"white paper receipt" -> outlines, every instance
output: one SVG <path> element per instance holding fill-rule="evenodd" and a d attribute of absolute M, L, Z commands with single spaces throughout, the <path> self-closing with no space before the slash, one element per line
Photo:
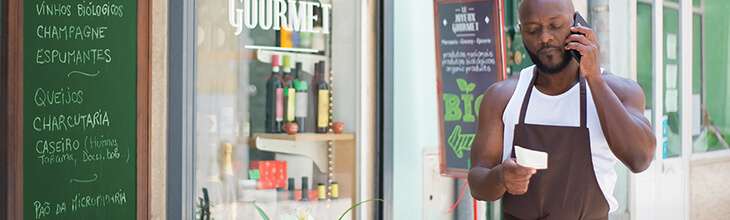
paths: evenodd
<path fill-rule="evenodd" d="M 537 169 L 547 169 L 548 165 L 548 154 L 545 152 L 527 149 L 519 146 L 515 146 L 516 162 L 520 165 L 526 167 Z"/>

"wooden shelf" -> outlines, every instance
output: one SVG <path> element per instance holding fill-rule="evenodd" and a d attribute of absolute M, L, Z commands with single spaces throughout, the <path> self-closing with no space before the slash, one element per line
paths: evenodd
<path fill-rule="evenodd" d="M 257 133 L 253 135 L 255 140 L 258 137 L 269 139 L 281 140 L 298 141 L 345 141 L 354 140 L 354 134 L 350 133 L 343 133 L 339 134 L 329 133 L 324 134 L 316 133 L 300 133 L 292 135 L 285 134 L 263 133 Z"/>
<path fill-rule="evenodd" d="M 322 173 L 326 173 L 327 169 L 327 153 L 328 141 L 335 141 L 335 146 L 342 147 L 354 147 L 354 134 L 350 133 L 337 134 L 331 133 L 324 134 L 314 133 L 304 133 L 292 135 L 285 134 L 255 133 L 252 138 L 254 141 L 253 146 L 260 150 L 278 153 L 282 153 L 300 155 L 310 158 Z"/>

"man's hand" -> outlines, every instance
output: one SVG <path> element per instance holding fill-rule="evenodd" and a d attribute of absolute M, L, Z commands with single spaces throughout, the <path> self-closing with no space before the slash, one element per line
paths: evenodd
<path fill-rule="evenodd" d="M 579 64 L 581 73 L 587 78 L 600 78 L 601 76 L 599 54 L 600 56 L 600 50 L 597 37 L 593 30 L 587 27 L 579 26 L 577 27 L 571 27 L 571 32 L 577 32 L 571 34 L 566 40 L 567 45 L 566 45 L 565 49 L 570 50 L 577 50 L 582 56 Z"/>
<path fill-rule="evenodd" d="M 521 195 L 526 193 L 528 189 L 529 182 L 532 175 L 536 173 L 535 169 L 524 167 L 517 164 L 513 158 L 511 158 L 502 162 L 502 179 L 505 187 L 508 192 L 513 195 Z"/>

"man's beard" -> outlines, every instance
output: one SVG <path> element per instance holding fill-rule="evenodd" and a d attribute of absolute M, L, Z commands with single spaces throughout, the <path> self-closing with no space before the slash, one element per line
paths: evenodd
<path fill-rule="evenodd" d="M 540 61 L 539 57 L 535 54 L 530 51 L 531 50 L 526 50 L 531 60 L 542 73 L 550 74 L 554 74 L 559 72 L 568 66 L 572 60 L 572 57 L 568 51 L 562 50 L 562 61 L 556 65 L 550 66 Z M 547 49 L 550 47 L 544 47 L 540 49 Z"/>

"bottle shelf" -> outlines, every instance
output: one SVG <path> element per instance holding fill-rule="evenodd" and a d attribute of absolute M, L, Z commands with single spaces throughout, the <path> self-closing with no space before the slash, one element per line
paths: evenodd
<path fill-rule="evenodd" d="M 278 140 L 301 141 L 349 141 L 354 140 L 354 134 L 350 133 L 343 133 L 339 134 L 331 133 L 299 133 L 292 135 L 281 133 L 254 133 L 254 139 L 258 137 L 262 138 Z"/>

